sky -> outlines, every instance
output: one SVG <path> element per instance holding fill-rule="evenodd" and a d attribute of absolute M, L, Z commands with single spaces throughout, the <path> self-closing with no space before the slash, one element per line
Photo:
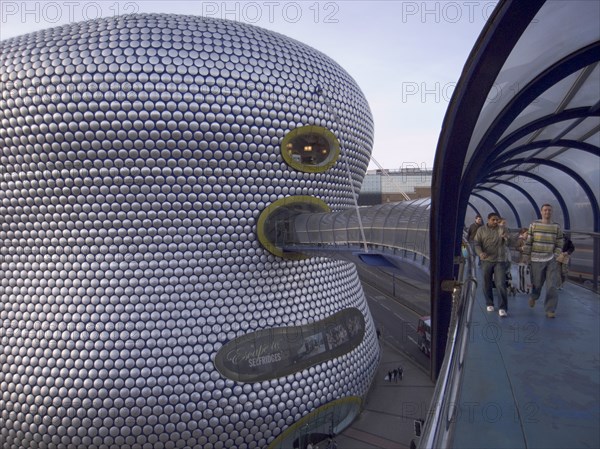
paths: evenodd
<path fill-rule="evenodd" d="M 365 94 L 373 115 L 375 127 L 374 145 L 370 169 L 381 167 L 392 170 L 407 168 L 429 168 L 433 166 L 437 142 L 446 109 L 467 58 L 487 20 L 495 7 L 497 1 L 372 1 L 350 0 L 324 1 L 273 1 L 169 1 L 165 0 L 133 1 L 126 0 L 86 1 L 67 0 L 45 1 L 0 1 L 0 40 L 39 30 L 79 21 L 132 13 L 159 13 L 186 14 L 240 21 L 278 32 L 307 44 L 331 57 L 351 75 Z"/>

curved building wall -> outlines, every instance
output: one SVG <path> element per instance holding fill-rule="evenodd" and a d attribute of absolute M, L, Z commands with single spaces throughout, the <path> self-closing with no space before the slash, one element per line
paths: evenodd
<path fill-rule="evenodd" d="M 372 119 L 366 100 L 352 78 L 332 60 L 312 48 L 281 35 L 239 23 L 187 16 L 135 15 L 72 24 L 0 42 L 0 439 L 3 449 L 25 448 L 124 447 L 260 448 L 272 443 L 286 428 L 334 400 L 364 395 L 375 371 L 378 352 L 373 323 L 353 264 L 324 259 L 284 260 L 265 251 L 255 236 L 255 223 L 261 211 L 277 199 L 295 195 L 313 195 L 337 211 L 351 207 L 353 200 L 345 164 L 349 165 L 357 192 L 367 167 L 372 143 Z M 361 341 L 327 359 L 306 355 L 294 372 L 265 380 L 244 382 L 226 377 L 215 366 L 216 355 L 228 342 L 273 328 L 311 329 L 311 351 L 329 323 L 346 324 L 329 318 L 347 310 L 362 313 Z M 290 168 L 281 156 L 280 141 L 293 128 L 310 125 L 327 128 L 338 138 L 342 152 L 336 163 L 325 171 L 306 173 Z M 254 346 L 252 365 L 271 361 Z"/>

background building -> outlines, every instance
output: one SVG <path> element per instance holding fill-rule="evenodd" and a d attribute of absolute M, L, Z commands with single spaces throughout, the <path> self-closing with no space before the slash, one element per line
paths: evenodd
<path fill-rule="evenodd" d="M 410 199 L 426 198 L 431 196 L 431 189 L 432 169 L 423 167 L 413 166 L 408 167 L 403 167 L 397 170 L 389 170 L 385 169 L 369 170 L 366 175 L 363 182 L 358 201 L 360 205 L 371 205 L 389 202 L 395 202 Z"/>

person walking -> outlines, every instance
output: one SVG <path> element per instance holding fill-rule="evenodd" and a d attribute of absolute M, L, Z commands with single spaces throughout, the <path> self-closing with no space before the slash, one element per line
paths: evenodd
<path fill-rule="evenodd" d="M 500 217 L 498 224 L 498 230 L 501 236 L 502 237 L 507 237 L 503 239 L 505 246 L 504 252 L 507 269 L 509 272 L 512 260 L 510 249 L 510 233 L 507 222 L 505 218 Z"/>
<path fill-rule="evenodd" d="M 559 265 L 559 280 L 558 289 L 561 290 L 564 283 L 567 279 L 569 268 L 570 257 L 575 250 L 575 246 L 567 234 L 564 234 L 563 238 L 564 242 L 561 255 L 557 256 L 557 261 Z"/>
<path fill-rule="evenodd" d="M 469 243 L 472 252 L 475 253 L 475 236 L 477 231 L 483 224 L 482 218 L 479 214 L 475 216 L 475 221 L 469 227 L 467 233 L 467 239 Z M 481 266 L 481 261 L 480 259 L 478 265 Z"/>
<path fill-rule="evenodd" d="M 494 311 L 494 302 L 492 286 L 492 279 L 493 279 L 500 298 L 499 303 L 499 317 L 506 317 L 508 308 L 506 278 L 506 243 L 508 236 L 505 232 L 501 233 L 498 225 L 500 218 L 497 213 L 492 212 L 488 215 L 488 219 L 486 224 L 478 229 L 475 238 L 475 250 L 477 254 L 482 262 L 483 276 L 483 290 L 486 301 L 488 313 Z"/>
<path fill-rule="evenodd" d="M 523 249 L 524 259 L 531 264 L 532 290 L 529 300 L 529 306 L 533 309 L 540 296 L 543 285 L 546 284 L 546 296 L 544 300 L 545 313 L 548 318 L 555 318 L 558 301 L 558 264 L 556 259 L 562 252 L 564 242 L 563 233 L 560 225 L 552 221 L 553 207 L 549 204 L 543 204 L 541 208 L 541 219 L 535 221 L 529 226 L 528 233 Z"/>
<path fill-rule="evenodd" d="M 330 435 L 327 442 L 327 445 L 326 449 L 336 449 L 338 448 L 337 443 L 335 439 L 332 435 Z"/>
<path fill-rule="evenodd" d="M 501 216 L 498 225 L 498 229 L 501 237 L 506 236 L 503 240 L 505 245 L 504 251 L 506 268 L 505 270 L 506 276 L 505 280 L 507 289 L 507 294 L 511 294 L 513 291 L 512 278 L 512 274 L 511 270 L 512 266 L 512 259 L 510 245 L 510 233 L 506 219 Z"/>
<path fill-rule="evenodd" d="M 521 293 L 525 293 L 529 294 L 531 291 L 531 277 L 530 268 L 529 264 L 524 261 L 523 249 L 527 238 L 528 232 L 528 228 L 521 228 L 518 238 L 517 245 L 517 250 L 519 255 L 518 264 L 518 272 L 519 284 L 518 291 Z"/>

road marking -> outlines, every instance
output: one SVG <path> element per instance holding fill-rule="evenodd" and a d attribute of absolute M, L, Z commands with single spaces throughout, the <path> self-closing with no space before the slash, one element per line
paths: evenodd
<path fill-rule="evenodd" d="M 371 433 L 365 432 L 352 427 L 345 430 L 341 435 L 347 436 L 353 439 L 376 446 L 383 449 L 400 449 L 406 446 L 400 444 L 400 443 L 389 440 L 378 436 Z"/>
<path fill-rule="evenodd" d="M 379 305 L 383 308 L 390 312 L 397 318 L 403 322 L 404 322 L 408 323 L 408 319 L 407 321 L 406 318 L 400 315 L 393 310 L 385 304 L 381 302 L 378 302 Z"/>
<path fill-rule="evenodd" d="M 400 318 L 400 316 L 394 312 L 394 310 L 384 304 L 393 304 L 404 309 L 409 312 L 414 314 L 417 316 L 421 316 L 417 312 L 406 305 L 402 303 L 390 298 L 385 296 L 378 295 L 370 296 L 370 295 L 366 298 L 372 300 L 393 313 Z"/>
<path fill-rule="evenodd" d="M 405 318 L 401 316 L 389 307 L 388 306 L 384 304 L 380 304 L 382 307 L 391 312 L 391 313 L 402 321 L 406 321 L 406 319 Z"/>
<path fill-rule="evenodd" d="M 389 311 L 393 313 L 394 313 L 389 307 L 384 304 L 380 303 L 380 306 Z"/>

